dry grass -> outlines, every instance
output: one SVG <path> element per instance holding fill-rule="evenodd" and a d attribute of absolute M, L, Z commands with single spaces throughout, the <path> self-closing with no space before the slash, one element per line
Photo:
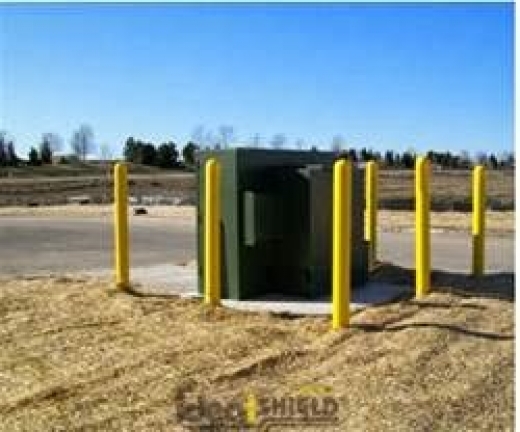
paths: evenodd
<path fill-rule="evenodd" d="M 81 217 L 104 218 L 113 216 L 113 205 L 57 205 L 55 206 L 29 207 L 12 206 L 14 207 L 0 207 L 0 216 L 19 217 Z M 148 215 L 139 217 L 142 219 L 157 218 L 168 218 L 176 222 L 183 221 L 181 222 L 192 223 L 195 227 L 196 209 L 194 206 L 176 206 L 158 205 L 156 206 L 147 206 Z M 130 209 L 129 214 L 132 214 Z"/>
<path fill-rule="evenodd" d="M 76 177 L 44 177 L 14 178 L 0 179 L 0 207 L 9 206 L 32 206 L 61 205 L 67 203 L 69 197 L 81 195 L 88 195 L 94 204 L 109 203 L 113 201 L 113 182 L 109 171 L 102 175 L 80 175 Z M 173 172 L 168 174 L 162 173 L 142 175 L 129 175 L 129 182 L 130 195 L 143 196 L 143 195 L 190 196 L 194 195 L 196 190 L 195 177 L 192 173 Z"/>
<path fill-rule="evenodd" d="M 433 171 L 431 177 L 431 205 L 433 210 L 440 211 L 454 210 L 459 211 L 471 211 L 471 172 L 464 170 L 444 170 L 442 171 Z M 414 206 L 414 172 L 410 170 L 381 170 L 379 181 L 380 194 L 379 194 L 381 207 L 387 209 L 412 210 Z M 514 187 L 515 180 L 514 171 L 499 171 L 487 170 L 487 184 L 486 189 L 488 197 L 487 204 L 492 210 L 514 210 Z"/>
<path fill-rule="evenodd" d="M 111 290 L 106 280 L 56 277 L 0 281 L 0 429 L 7 431 L 82 430 L 182 430 L 176 422 L 175 403 L 184 393 L 228 400 L 250 391 L 260 395 L 293 394 L 306 384 L 318 384 L 329 387 L 340 403 L 340 424 L 335 430 L 370 431 L 395 430 L 412 431 L 513 430 L 514 319 L 511 275 L 491 277 L 480 282 L 454 275 L 435 275 L 435 282 L 439 290 L 422 301 L 404 300 L 398 303 L 370 309 L 355 315 L 350 330 L 330 332 L 328 319 L 312 317 L 287 317 L 205 308 L 199 301 L 174 298 L 143 298 Z M 376 276 L 408 281 L 410 272 L 382 267 Z M 445 291 L 446 284 L 464 289 L 465 293 Z M 487 287 L 496 287 L 491 294 Z"/>
<path fill-rule="evenodd" d="M 89 194 L 93 203 L 106 203 L 112 200 L 112 181 L 109 174 L 97 168 L 97 171 L 84 173 L 75 177 L 40 177 L 30 169 L 26 174 L 29 178 L 0 178 L 0 206 L 51 205 L 66 204 L 68 196 Z M 433 171 L 431 179 L 432 209 L 438 211 L 471 211 L 471 172 L 463 170 L 451 171 Z M 195 174 L 176 172 L 167 173 L 143 167 L 138 167 L 146 172 L 150 170 L 147 174 L 130 176 L 130 194 L 135 196 L 146 195 L 163 195 L 194 196 L 197 187 Z M 412 170 L 387 170 L 381 169 L 379 183 L 380 191 L 379 195 L 381 208 L 396 210 L 412 210 L 414 206 L 413 193 L 413 178 L 414 174 Z M 514 210 L 514 171 L 489 171 L 487 177 L 488 207 L 494 210 Z M 65 167 L 49 167 L 51 175 L 55 170 L 64 171 Z"/>
<path fill-rule="evenodd" d="M 449 231 L 471 231 L 471 222 L 472 214 L 461 212 L 431 212 L 431 227 L 435 229 Z M 410 230 L 414 229 L 415 223 L 415 216 L 414 212 L 408 211 L 399 211 L 381 210 L 378 214 L 378 218 L 379 228 L 384 231 L 395 231 Z M 507 234 L 514 233 L 515 229 L 515 213 L 512 211 L 486 211 L 486 229 L 488 233 L 495 234 Z"/>

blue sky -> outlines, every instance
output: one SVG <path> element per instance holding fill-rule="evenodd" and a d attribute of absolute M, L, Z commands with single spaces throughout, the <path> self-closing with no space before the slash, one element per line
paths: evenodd
<path fill-rule="evenodd" d="M 402 150 L 413 148 L 420 152 L 428 150 L 513 151 L 513 44 L 514 6 L 510 4 L 377 4 L 279 5 L 269 4 L 217 5 L 174 4 L 52 5 L 0 5 L 0 130 L 7 130 L 15 139 L 19 153 L 25 156 L 29 147 L 38 143 L 43 132 L 58 132 L 67 144 L 74 130 L 83 122 L 92 125 L 97 143 L 109 144 L 116 155 L 129 135 L 159 143 L 168 139 L 184 144 L 197 124 L 216 131 L 221 124 L 233 125 L 240 142 L 248 142 L 256 132 L 267 141 L 275 133 L 285 133 L 291 145 L 298 137 L 313 145 L 329 149 L 333 135 L 343 134 L 349 146 Z"/>

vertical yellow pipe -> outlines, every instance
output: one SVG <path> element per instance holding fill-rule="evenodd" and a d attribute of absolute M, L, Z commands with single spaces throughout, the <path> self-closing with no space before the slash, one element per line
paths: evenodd
<path fill-rule="evenodd" d="M 343 159 L 335 162 L 333 172 L 333 255 L 332 270 L 333 274 L 332 301 L 332 325 L 333 329 L 338 329 L 349 325 L 350 315 L 351 268 L 351 192 L 352 166 L 351 162 Z"/>
<path fill-rule="evenodd" d="M 485 252 L 485 205 L 486 197 L 485 193 L 486 183 L 486 174 L 483 165 L 479 165 L 474 168 L 472 181 L 473 185 L 473 211 L 472 226 L 473 248 L 472 270 L 473 276 L 480 276 L 484 274 Z"/>
<path fill-rule="evenodd" d="M 368 248 L 369 270 L 372 270 L 375 266 L 377 258 L 377 209 L 378 195 L 377 191 L 378 181 L 378 164 L 374 161 L 370 161 L 366 164 L 365 179 L 365 240 L 368 244 Z"/>
<path fill-rule="evenodd" d="M 416 277 L 416 297 L 419 298 L 425 295 L 429 292 L 430 288 L 431 251 L 430 250 L 430 193 L 429 189 L 430 177 L 430 165 L 428 159 L 424 157 L 420 157 L 416 160 L 415 169 L 415 193 L 416 207 L 415 211 L 416 215 L 415 228 L 415 255 Z"/>
<path fill-rule="evenodd" d="M 115 270 L 116 286 L 123 289 L 128 288 L 130 284 L 129 277 L 129 242 L 128 219 L 128 195 L 127 172 L 127 166 L 123 163 L 117 163 L 114 168 L 114 226 L 115 262 Z"/>
<path fill-rule="evenodd" d="M 204 238 L 205 273 L 204 277 L 205 291 L 205 304 L 216 305 L 220 304 L 221 293 L 220 256 L 220 167 L 217 161 L 212 158 L 207 161 L 205 167 L 205 205 Z"/>

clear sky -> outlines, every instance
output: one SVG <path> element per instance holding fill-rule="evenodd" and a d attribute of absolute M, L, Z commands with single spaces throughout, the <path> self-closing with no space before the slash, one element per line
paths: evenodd
<path fill-rule="evenodd" d="M 222 123 L 234 126 L 240 142 L 248 142 L 256 132 L 266 139 L 279 132 L 286 134 L 291 145 L 298 137 L 317 147 L 328 148 L 334 134 L 344 135 L 349 146 L 403 150 L 412 148 L 420 152 L 430 150 L 513 151 L 513 74 L 514 4 L 337 4 L 319 5 L 227 4 L 184 4 L 0 5 L 0 128 L 14 137 L 19 154 L 25 156 L 29 147 L 38 143 L 43 132 L 57 132 L 68 143 L 74 130 L 83 122 L 93 126 L 96 142 L 109 144 L 117 155 L 129 135 L 158 143 L 169 139 L 184 144 L 197 124 L 216 131 Z"/>

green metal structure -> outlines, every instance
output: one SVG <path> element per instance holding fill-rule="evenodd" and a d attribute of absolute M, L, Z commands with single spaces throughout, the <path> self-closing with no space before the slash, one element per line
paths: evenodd
<path fill-rule="evenodd" d="M 314 298 L 330 294 L 331 286 L 332 214 L 332 168 L 336 155 L 331 152 L 274 150 L 235 148 L 231 149 L 202 152 L 199 156 L 197 222 L 199 291 L 203 293 L 204 263 L 204 166 L 207 159 L 213 157 L 221 163 L 221 225 L 222 299 L 251 299 L 263 294 L 274 293 Z M 364 201 L 363 171 L 356 167 L 353 172 L 352 229 L 352 282 L 354 286 L 364 284 L 368 275 L 368 249 L 364 239 L 363 223 Z"/>

